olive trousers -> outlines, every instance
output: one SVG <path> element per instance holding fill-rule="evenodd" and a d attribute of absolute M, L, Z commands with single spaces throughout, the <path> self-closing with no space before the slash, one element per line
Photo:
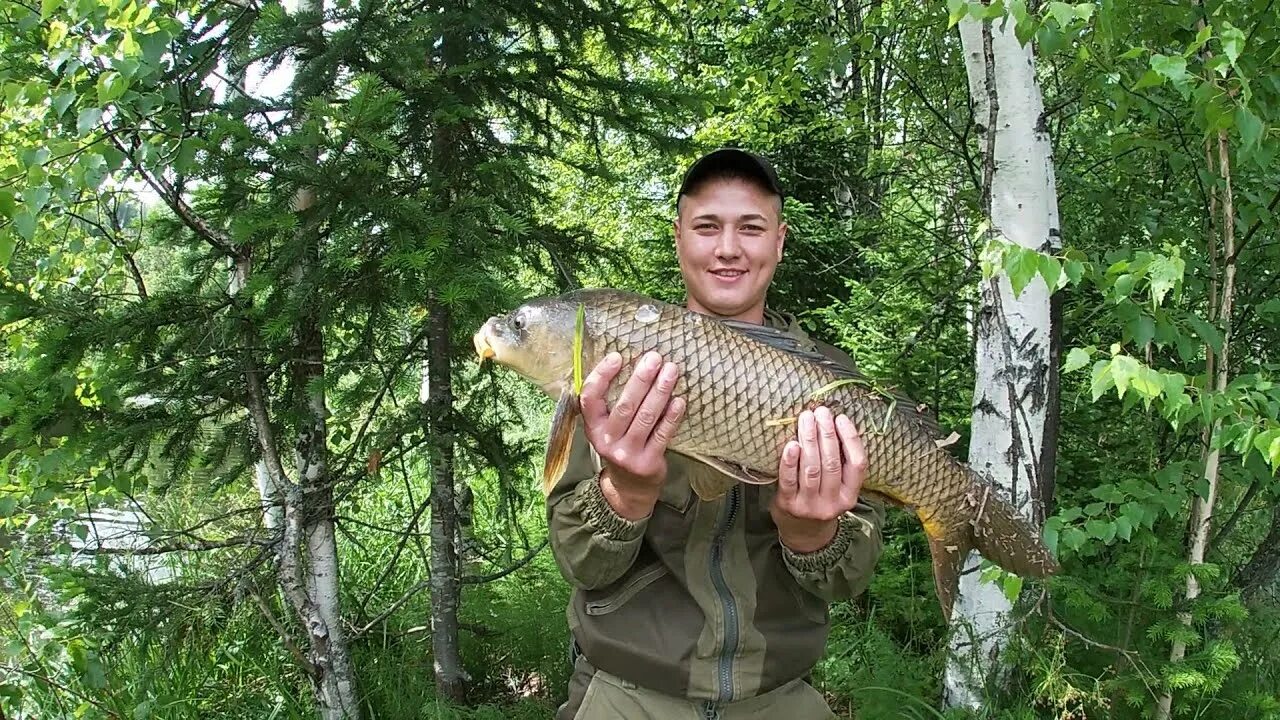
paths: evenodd
<path fill-rule="evenodd" d="M 570 684 L 568 701 L 558 709 L 556 720 L 763 720 L 777 718 L 788 720 L 833 720 L 837 718 L 819 692 L 803 679 L 797 679 L 762 695 L 727 703 L 714 703 L 674 697 L 648 689 L 591 666 L 582 656 L 577 656 Z"/>

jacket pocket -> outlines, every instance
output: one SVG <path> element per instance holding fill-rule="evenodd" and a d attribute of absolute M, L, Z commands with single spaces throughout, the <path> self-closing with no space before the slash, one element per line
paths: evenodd
<path fill-rule="evenodd" d="M 660 562 L 655 562 L 638 571 L 631 577 L 617 590 L 598 600 L 590 600 L 585 603 L 585 610 L 588 615 L 606 615 L 620 608 L 639 592 L 661 578 L 668 574 L 668 568 Z"/>

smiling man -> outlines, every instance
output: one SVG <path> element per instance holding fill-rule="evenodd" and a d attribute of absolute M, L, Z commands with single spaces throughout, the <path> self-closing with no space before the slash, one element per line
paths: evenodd
<path fill-rule="evenodd" d="M 685 402 L 673 393 L 680 369 L 652 353 L 641 359 L 613 408 L 606 406 L 604 393 L 622 366 L 617 355 L 605 358 L 588 376 L 581 395 L 582 419 L 566 473 L 547 499 L 552 549 L 560 570 L 574 587 L 568 613 L 574 644 L 574 669 L 567 702 L 559 709 L 557 720 L 763 718 L 806 720 L 836 717 L 806 678 L 823 653 L 828 632 L 828 603 L 864 592 L 881 551 L 882 509 L 860 498 L 867 454 L 850 419 L 820 408 L 799 417 L 796 437 L 783 452 L 776 485 L 736 485 L 723 498 L 703 503 L 692 492 L 689 478 L 716 470 L 665 450 L 679 426 Z M 804 334 L 793 317 L 767 308 L 767 294 L 786 242 L 782 190 L 775 171 L 762 157 L 740 150 L 723 148 L 701 158 L 688 169 L 678 194 L 674 238 L 689 310 L 778 328 L 837 362 L 852 366 L 849 356 Z"/>

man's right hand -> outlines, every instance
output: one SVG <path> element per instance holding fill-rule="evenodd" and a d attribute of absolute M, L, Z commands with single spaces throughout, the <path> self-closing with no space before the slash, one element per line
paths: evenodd
<path fill-rule="evenodd" d="M 619 515 L 633 521 L 645 518 L 652 512 L 666 479 L 667 472 L 666 447 L 676 433 L 686 407 L 685 399 L 671 397 L 679 377 L 679 369 L 672 363 L 664 363 L 659 353 L 648 352 L 640 360 L 611 412 L 605 399 L 608 388 L 621 369 L 622 361 L 620 354 L 610 353 L 592 371 L 584 382 L 580 399 L 586 437 L 602 460 L 601 489 L 606 499 Z"/>

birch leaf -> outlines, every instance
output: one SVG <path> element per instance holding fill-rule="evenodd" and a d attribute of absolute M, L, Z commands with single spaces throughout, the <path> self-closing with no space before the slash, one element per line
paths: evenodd
<path fill-rule="evenodd" d="M 103 112 L 100 108 L 86 108 L 80 111 L 77 120 L 77 131 L 80 136 L 83 136 L 90 132 L 98 123 L 102 116 Z"/>
<path fill-rule="evenodd" d="M 1151 57 L 1150 64 L 1151 69 L 1163 77 L 1177 84 L 1185 82 L 1187 75 L 1186 59 L 1179 55 L 1170 56 L 1157 53 Z"/>
<path fill-rule="evenodd" d="M 1153 260 L 1147 271 L 1150 285 L 1151 294 L 1154 305 L 1159 306 L 1163 301 L 1166 295 L 1181 282 L 1184 274 L 1185 264 L 1181 257 L 1168 257 L 1161 254 Z"/>
<path fill-rule="evenodd" d="M 1064 279 L 1062 272 L 1062 268 L 1057 259 L 1051 256 L 1042 254 L 1037 254 L 1037 262 L 1039 274 L 1043 277 L 1047 287 L 1052 291 L 1058 289 Z"/>
<path fill-rule="evenodd" d="M 1072 348 L 1069 352 L 1062 370 L 1063 374 L 1070 373 L 1083 367 L 1088 364 L 1090 357 L 1090 352 L 1082 348 Z"/>
<path fill-rule="evenodd" d="M 1061 531 L 1060 538 L 1062 543 L 1073 550 L 1078 551 L 1084 544 L 1087 539 L 1085 532 L 1075 527 L 1068 527 Z"/>
<path fill-rule="evenodd" d="M 1111 373 L 1111 361 L 1105 360 L 1101 360 L 1094 364 L 1091 382 L 1091 389 L 1092 401 L 1096 402 L 1108 389 L 1114 385 L 1114 380 Z"/>
<path fill-rule="evenodd" d="M 1039 254 L 1019 247 L 1009 249 L 1004 262 L 1004 270 L 1008 274 L 1015 297 L 1020 295 L 1025 288 L 1039 271 L 1039 264 L 1038 260 Z"/>
<path fill-rule="evenodd" d="M 1243 150 L 1251 152 L 1259 147 L 1264 133 L 1263 121 L 1246 106 L 1238 106 L 1235 112 L 1235 121 L 1243 142 Z"/>
<path fill-rule="evenodd" d="M 1235 65 L 1244 48 L 1246 41 L 1244 33 L 1238 28 L 1234 26 L 1228 21 L 1222 21 L 1221 40 L 1224 52 L 1232 65 Z"/>
<path fill-rule="evenodd" d="M 1222 336 L 1218 328 L 1212 325 L 1193 313 L 1190 313 L 1187 318 L 1188 322 L 1195 331 L 1198 336 L 1216 352 L 1221 352 L 1222 346 Z"/>
<path fill-rule="evenodd" d="M 1131 520 L 1126 516 L 1122 515 L 1117 517 L 1113 524 L 1117 534 L 1123 541 L 1130 541 L 1132 529 L 1133 526 Z"/>
<path fill-rule="evenodd" d="M 1140 366 L 1135 359 L 1126 355 L 1118 355 L 1111 360 L 1111 374 L 1119 395 L 1122 399 L 1128 389 L 1132 380 L 1139 374 Z"/>

